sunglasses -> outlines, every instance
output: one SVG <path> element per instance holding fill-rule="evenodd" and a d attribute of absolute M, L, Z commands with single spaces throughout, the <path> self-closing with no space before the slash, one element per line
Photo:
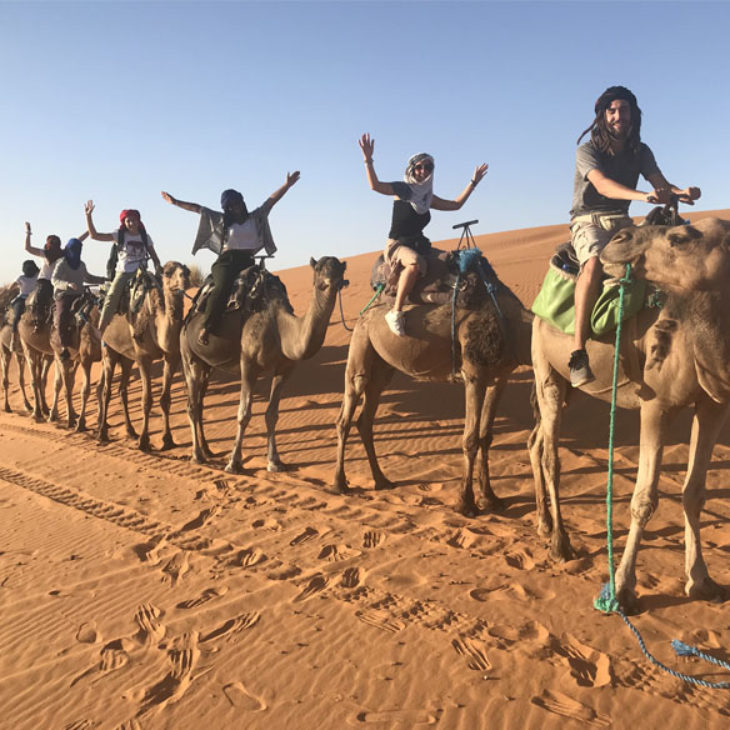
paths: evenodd
<path fill-rule="evenodd" d="M 434 164 L 426 162 L 428 163 L 419 163 L 414 166 L 414 171 L 422 170 L 428 172 L 432 172 L 434 168 Z"/>

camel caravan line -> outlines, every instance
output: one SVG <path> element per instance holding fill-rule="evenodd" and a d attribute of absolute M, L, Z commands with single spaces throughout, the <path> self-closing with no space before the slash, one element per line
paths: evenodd
<path fill-rule="evenodd" d="M 199 291 L 185 315 L 183 298 L 190 285 L 188 268 L 174 260 L 164 265 L 161 277 L 139 273 L 125 312 L 115 314 L 100 343 L 98 335 L 99 305 L 90 295 L 81 299 L 71 335 L 70 357 L 62 358 L 58 334 L 48 318 L 37 320 L 31 298 L 18 326 L 19 340 L 11 353 L 5 320 L 0 335 L 5 411 L 10 410 L 7 397 L 9 362 L 16 355 L 24 407 L 36 418 L 58 419 L 59 392 L 65 387 L 68 426 L 84 430 L 92 363 L 102 361 L 98 398 L 97 440 L 108 441 L 107 416 L 115 367 L 121 367 L 120 392 L 127 435 L 143 450 L 150 450 L 151 364 L 162 359 L 163 450 L 174 446 L 169 421 L 171 381 L 176 370 L 182 369 L 191 434 L 191 460 L 202 464 L 214 457 L 204 434 L 204 400 L 213 368 L 237 378 L 240 384 L 235 439 L 224 469 L 232 474 L 242 472 L 242 445 L 250 419 L 254 384 L 262 376 L 272 377 L 266 416 L 267 470 L 274 472 L 285 468 L 275 440 L 282 389 L 299 362 L 313 357 L 322 347 L 338 297 L 346 285 L 346 263 L 329 256 L 310 261 L 313 291 L 305 313 L 296 316 L 282 281 L 258 263 L 241 271 L 219 324 L 202 340 L 206 291 Z M 395 488 L 379 466 L 372 434 L 379 400 L 397 370 L 417 380 L 461 382 L 464 388 L 463 471 L 456 509 L 470 519 L 505 507 L 490 484 L 489 453 L 496 411 L 511 374 L 518 366 L 533 366 L 535 381 L 533 405 L 537 422 L 527 443 L 535 484 L 538 534 L 549 541 L 550 554 L 559 561 L 575 557 L 560 511 L 558 450 L 562 412 L 570 391 L 565 353 L 570 350 L 570 335 L 528 309 L 500 279 L 478 249 L 462 248 L 450 253 L 431 250 L 428 275 L 418 282 L 403 309 L 406 334 L 395 333 L 385 320 L 393 302 L 392 278 L 375 267 L 379 293 L 359 316 L 352 332 L 344 375 L 344 394 L 335 427 L 337 441 L 332 490 L 340 495 L 350 492 L 345 472 L 347 442 L 353 419 L 365 448 L 375 490 Z M 730 290 L 730 222 L 708 217 L 694 224 L 646 225 L 625 228 L 616 233 L 600 255 L 608 276 L 621 278 L 628 263 L 635 278 L 662 292 L 663 306 L 641 308 L 625 320 L 619 350 L 616 396 L 620 407 L 640 410 L 640 454 L 626 548 L 616 574 L 616 597 L 625 611 L 636 611 L 636 558 L 644 529 L 658 503 L 657 485 L 664 441 L 670 421 L 684 407 L 694 408 L 687 473 L 682 492 L 686 529 L 686 594 L 696 599 L 725 599 L 724 591 L 709 575 L 700 543 L 700 513 L 705 497 L 706 472 L 730 403 Z M 595 379 L 579 388 L 592 397 L 610 400 L 615 333 L 609 332 L 591 337 L 587 346 Z M 127 388 L 132 365 L 137 365 L 142 383 L 142 425 L 139 436 L 129 417 Z M 74 413 L 70 395 L 79 366 L 83 376 L 80 414 Z M 50 409 L 45 402 L 45 378 L 51 359 L 55 362 L 54 396 Z M 24 360 L 30 364 L 33 404 L 26 395 L 23 377 Z M 475 467 L 479 488 L 475 496 L 473 483 Z"/>

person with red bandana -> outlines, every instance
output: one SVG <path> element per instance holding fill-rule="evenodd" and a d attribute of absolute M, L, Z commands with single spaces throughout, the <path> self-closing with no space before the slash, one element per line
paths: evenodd
<path fill-rule="evenodd" d="M 85 213 L 89 236 L 94 240 L 115 242 L 117 260 L 111 285 L 106 295 L 99 324 L 99 332 L 101 336 L 117 311 L 123 291 L 140 267 L 146 268 L 148 258 L 152 259 L 156 271 L 159 275 L 162 268 L 151 239 L 147 234 L 138 209 L 123 209 L 120 214 L 120 228 L 110 233 L 98 233 L 94 225 L 92 215 L 94 208 L 94 202 L 90 200 L 85 204 Z M 107 275 L 110 279 L 112 272 L 108 271 Z"/>

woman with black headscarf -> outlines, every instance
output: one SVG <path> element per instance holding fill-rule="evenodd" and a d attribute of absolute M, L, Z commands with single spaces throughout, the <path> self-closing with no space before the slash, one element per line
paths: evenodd
<path fill-rule="evenodd" d="M 76 238 L 72 238 L 66 244 L 63 257 L 58 260 L 52 274 L 52 282 L 54 289 L 55 308 L 54 315 L 54 324 L 58 333 L 62 348 L 60 355 L 61 361 L 69 358 L 68 346 L 71 346 L 69 319 L 71 315 L 71 306 L 73 302 L 82 292 L 84 284 L 103 284 L 107 278 L 90 274 L 87 270 L 85 263 L 81 260 L 82 242 Z"/>
<path fill-rule="evenodd" d="M 164 191 L 160 194 L 167 202 L 189 211 L 200 214 L 200 222 L 193 248 L 193 255 L 201 248 L 207 248 L 220 255 L 211 268 L 213 287 L 206 301 L 202 328 L 199 337 L 199 344 L 204 347 L 208 344 L 210 332 L 214 332 L 223 312 L 234 281 L 239 272 L 254 263 L 254 255 L 262 248 L 271 256 L 276 250 L 268 221 L 269 211 L 299 179 L 301 172 L 287 173 L 284 185 L 278 189 L 259 207 L 249 213 L 241 192 L 231 189 L 224 190 L 221 196 L 221 213 L 195 203 L 180 201 Z"/>

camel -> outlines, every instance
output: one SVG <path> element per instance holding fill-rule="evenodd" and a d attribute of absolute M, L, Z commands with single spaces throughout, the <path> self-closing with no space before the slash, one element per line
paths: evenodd
<path fill-rule="evenodd" d="M 17 284 L 0 288 L 0 375 L 2 379 L 4 412 L 12 412 L 9 401 L 9 372 L 12 358 L 14 354 L 18 368 L 18 381 L 26 411 L 31 412 L 31 406 L 26 394 L 24 373 L 25 369 L 25 358 L 19 337 L 16 337 L 14 347 L 11 348 L 12 336 L 12 319 L 14 314 L 9 304 L 18 291 Z"/>
<path fill-rule="evenodd" d="M 136 314 L 115 315 L 104 333 L 103 373 L 99 385 L 99 412 L 98 441 L 103 442 L 108 440 L 107 414 L 114 371 L 118 362 L 121 366 L 120 391 L 127 433 L 132 438 L 138 437 L 129 417 L 127 387 L 132 364 L 137 363 L 142 383 L 143 423 L 138 443 L 140 449 L 147 452 L 150 448 L 149 435 L 149 419 L 151 407 L 151 365 L 155 360 L 164 359 L 162 393 L 159 401 L 163 415 L 163 450 L 174 447 L 169 418 L 172 379 L 180 363 L 180 332 L 183 321 L 183 300 L 185 291 L 189 286 L 189 269 L 178 261 L 168 261 L 163 268 L 161 287 L 151 273 L 144 272 L 137 278 L 132 293 L 132 299 L 136 309 Z M 135 292 L 141 299 L 141 303 L 135 302 Z"/>
<path fill-rule="evenodd" d="M 605 270 L 610 276 L 622 277 L 626 263 L 631 263 L 633 275 L 653 283 L 668 294 L 663 309 L 644 309 L 624 323 L 620 348 L 617 399 L 619 407 L 640 410 L 640 459 L 631 505 L 631 523 L 626 548 L 615 575 L 616 598 L 627 612 L 637 612 L 635 565 L 643 530 L 658 504 L 657 486 L 667 425 L 682 407 L 694 407 L 688 468 L 684 484 L 686 594 L 693 598 L 723 600 L 725 591 L 710 578 L 700 546 L 700 512 L 705 500 L 705 478 L 714 445 L 727 415 L 730 396 L 730 327 L 727 318 L 730 295 L 726 284 L 730 277 L 730 222 L 708 217 L 693 225 L 632 227 L 618 232 L 600 255 Z M 552 533 L 551 554 L 557 559 L 569 559 L 573 552 L 560 515 L 558 491 L 559 479 L 558 443 L 562 408 L 568 387 L 568 358 L 572 339 L 536 316 L 533 328 L 532 351 L 538 411 L 537 422 L 528 442 L 536 489 L 538 528 L 543 536 Z M 611 394 L 615 336 L 606 336 L 589 341 L 587 346 L 595 381 L 581 388 L 590 395 L 609 402 Z M 551 499 L 550 513 L 546 505 L 546 487 Z"/>
<path fill-rule="evenodd" d="M 384 318 L 390 304 L 382 304 L 370 308 L 357 320 L 349 346 L 343 403 L 336 423 L 338 441 L 333 491 L 344 494 L 349 491 L 345 474 L 345 447 L 354 413 L 361 396 L 365 399 L 356 424 L 364 445 L 376 489 L 388 489 L 395 486 L 383 473 L 377 461 L 373 440 L 373 423 L 381 395 L 396 369 L 418 380 L 462 381 L 465 389 L 465 419 L 462 443 L 464 469 L 457 510 L 467 516 L 475 516 L 481 511 L 499 511 L 504 504 L 494 493 L 490 484 L 488 455 L 496 409 L 509 375 L 518 365 L 529 364 L 530 325 L 533 315 L 524 308 L 519 300 L 492 272 L 490 284 L 495 286 L 499 312 L 485 290 L 477 308 L 457 308 L 455 315 L 455 349 L 452 342 L 452 305 L 415 304 L 405 307 L 406 336 L 400 337 L 391 332 Z M 473 489 L 473 471 L 478 452 L 481 456 L 479 472 L 480 499 L 476 502 Z"/>
<path fill-rule="evenodd" d="M 313 271 L 313 297 L 303 317 L 295 317 L 283 285 L 277 278 L 254 266 L 244 271 L 246 278 L 236 294 L 236 300 L 244 308 L 226 314 L 218 327 L 217 334 L 211 333 L 208 346 L 202 346 L 197 342 L 203 315 L 193 312 L 182 329 L 180 346 L 188 400 L 187 410 L 192 432 L 192 462 L 203 463 L 212 455 L 203 432 L 203 402 L 211 369 L 216 367 L 240 377 L 240 399 L 237 420 L 238 426 L 233 448 L 225 468 L 227 472 L 236 473 L 242 470 L 242 442 L 247 425 L 250 420 L 253 389 L 257 378 L 265 373 L 271 373 L 272 378 L 268 405 L 265 416 L 267 432 L 267 470 L 273 472 L 285 469 L 275 443 L 275 433 L 282 388 L 291 375 L 298 361 L 311 358 L 319 351 L 323 343 L 338 293 L 347 283 L 343 276 L 347 265 L 332 256 L 309 261 Z"/>
<path fill-rule="evenodd" d="M 74 327 L 72 345 L 68 349 L 70 356 L 65 362 L 60 356 L 62 349 L 58 334 L 50 322 L 44 322 L 38 327 L 34 326 L 32 315 L 33 298 L 37 290 L 29 295 L 26 305 L 26 309 L 21 318 L 18 331 L 25 355 L 29 363 L 34 397 L 33 417 L 37 420 L 42 420 L 44 412 L 45 394 L 44 364 L 52 357 L 55 364 L 54 397 L 48 413 L 48 421 L 58 420 L 58 404 L 61 388 L 64 388 L 67 410 L 67 427 L 72 428 L 75 424 L 77 433 L 86 430 L 85 412 L 90 390 L 91 364 L 101 360 L 101 344 L 96 332 L 99 316 L 99 309 L 91 292 L 85 288 L 80 308 L 84 322 Z M 72 397 L 76 371 L 80 365 L 83 375 L 80 413 L 76 414 L 73 408 Z"/>

